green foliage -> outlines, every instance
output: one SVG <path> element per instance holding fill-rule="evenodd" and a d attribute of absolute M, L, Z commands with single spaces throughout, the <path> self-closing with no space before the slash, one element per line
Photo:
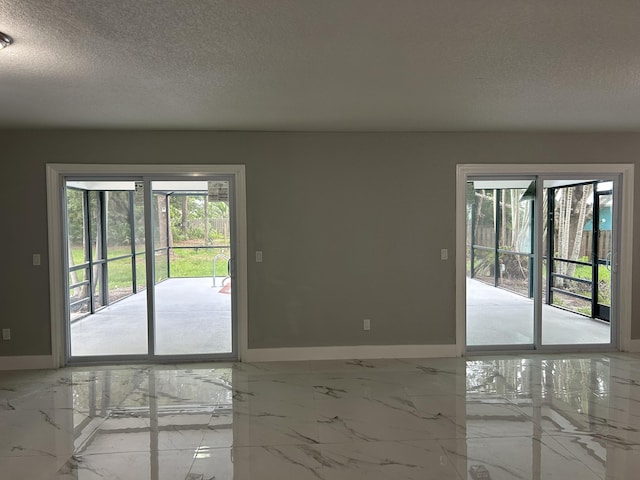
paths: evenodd
<path fill-rule="evenodd" d="M 70 188 L 67 191 L 67 228 L 70 242 L 74 245 L 83 244 L 84 220 L 83 191 Z"/>
<path fill-rule="evenodd" d="M 132 257 L 112 260 L 117 257 L 131 255 L 132 225 L 136 246 L 136 279 L 139 291 L 146 287 L 144 200 L 142 196 L 126 191 L 110 191 L 106 192 L 84 191 L 67 188 L 67 204 L 68 236 L 70 248 L 70 265 L 81 265 L 88 262 L 88 248 L 92 251 L 94 261 L 107 257 L 108 286 L 110 302 L 133 292 Z M 168 278 L 170 268 L 171 277 L 212 277 L 214 255 L 221 253 L 229 254 L 228 249 L 200 247 L 215 245 L 225 245 L 229 243 L 229 205 L 224 202 L 209 202 L 205 195 L 169 195 L 169 212 L 162 212 L 159 200 L 167 197 L 162 194 L 155 195 L 152 202 L 154 234 L 157 246 L 160 238 L 163 244 L 166 240 L 158 229 L 164 228 L 168 219 L 170 227 L 169 245 L 191 247 L 187 249 L 174 248 L 154 256 L 156 282 Z M 70 273 L 70 284 L 82 282 L 88 277 L 88 267 Z M 99 292 L 101 277 L 101 264 L 94 264 L 94 296 Z M 216 263 L 216 276 L 227 276 L 227 258 L 220 258 Z M 84 286 L 72 289 L 71 295 L 86 297 L 89 293 Z M 100 238 L 101 228 L 106 230 L 106 245 L 102 245 Z M 105 213 L 106 224 L 102 225 L 101 209 Z M 88 216 L 86 210 L 87 203 L 89 207 Z M 167 266 L 167 253 L 170 262 Z M 106 204 L 101 204 L 103 198 Z"/>
<path fill-rule="evenodd" d="M 130 225 L 132 220 L 130 217 L 130 196 L 129 192 L 120 191 L 116 192 L 107 192 L 105 196 L 107 203 L 107 240 L 109 245 L 131 245 L 131 229 Z"/>
<path fill-rule="evenodd" d="M 598 280 L 599 284 L 598 293 L 598 302 L 609 306 L 611 302 L 611 270 L 604 265 L 599 265 L 598 272 Z M 580 265 L 575 268 L 574 277 L 592 280 L 592 267 Z"/>
<path fill-rule="evenodd" d="M 193 245 L 194 241 L 199 240 L 199 245 L 208 245 L 217 240 L 228 239 L 229 205 L 224 202 L 209 202 L 205 196 L 199 195 L 186 195 L 186 205 L 184 195 L 172 195 L 169 204 L 171 228 L 174 244 L 187 243 Z M 205 215 L 205 201 L 208 201 Z M 205 233 L 208 229 L 208 235 L 205 239 Z"/>
<path fill-rule="evenodd" d="M 562 297 L 558 295 L 554 295 L 553 300 L 553 305 L 562 306 L 566 306 L 566 302 L 565 301 Z"/>
<path fill-rule="evenodd" d="M 581 306 L 583 307 L 578 307 L 576 310 L 577 312 L 582 314 L 584 315 L 591 316 L 591 307 L 589 306 Z"/>

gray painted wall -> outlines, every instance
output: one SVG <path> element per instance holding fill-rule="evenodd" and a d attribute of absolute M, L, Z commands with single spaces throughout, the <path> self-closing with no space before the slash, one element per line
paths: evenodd
<path fill-rule="evenodd" d="M 239 163 L 246 164 L 249 259 L 255 250 L 264 251 L 264 264 L 249 263 L 249 344 L 250 348 L 394 344 L 455 344 L 455 166 L 460 163 L 637 163 L 640 155 L 640 134 L 396 133 L 288 133 L 69 131 L 28 131 L 0 130 L 3 159 L 7 161 L 1 196 L 3 233 L 0 237 L 5 286 L 0 290 L 2 310 L 0 326 L 12 328 L 13 340 L 0 343 L 0 355 L 42 355 L 50 353 L 50 336 L 45 163 L 121 163 L 160 164 Z M 640 268 L 634 269 L 634 313 L 640 310 Z M 42 252 L 43 267 L 31 267 L 31 254 Z M 640 320 L 633 319 L 632 338 L 640 338 Z M 440 261 L 440 248 L 450 249 L 450 261 Z M 362 331 L 362 318 L 371 318 L 372 331 Z M 635 211 L 640 213 L 640 191 L 635 191 Z M 639 241 L 634 241 L 634 263 L 638 261 Z M 634 234 L 640 233 L 640 222 L 636 222 Z"/>

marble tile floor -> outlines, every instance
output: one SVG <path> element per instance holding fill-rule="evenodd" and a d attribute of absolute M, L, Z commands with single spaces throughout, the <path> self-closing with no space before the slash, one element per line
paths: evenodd
<path fill-rule="evenodd" d="M 618 353 L 457 358 L 330 361 L 306 362 L 77 367 L 45 371 L 0 372 L 0 478 L 16 480 L 57 479 L 175 479 L 179 480 L 344 479 L 458 479 L 638 479 L 640 470 L 640 355 Z"/>

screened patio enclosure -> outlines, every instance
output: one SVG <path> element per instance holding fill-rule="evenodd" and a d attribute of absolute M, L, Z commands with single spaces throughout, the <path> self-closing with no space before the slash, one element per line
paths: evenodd
<path fill-rule="evenodd" d="M 150 192 L 146 193 L 142 179 L 108 181 L 68 179 L 66 183 L 66 224 L 68 271 L 67 333 L 69 358 L 142 356 L 229 355 L 233 353 L 233 294 L 230 268 L 232 237 L 232 206 L 229 202 L 230 179 L 217 177 L 204 181 L 184 180 L 147 182 Z"/>
<path fill-rule="evenodd" d="M 529 345 L 606 345 L 612 343 L 611 328 L 612 254 L 614 242 L 613 203 L 613 182 L 604 180 L 530 179 L 478 179 L 467 183 L 467 345 L 474 347 Z M 536 293 L 536 241 L 541 241 L 540 284 Z M 536 294 L 541 299 L 541 310 L 537 315 L 535 309 Z"/>

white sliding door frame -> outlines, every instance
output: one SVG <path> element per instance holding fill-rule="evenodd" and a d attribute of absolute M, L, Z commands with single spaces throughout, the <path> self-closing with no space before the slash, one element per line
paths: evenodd
<path fill-rule="evenodd" d="M 552 178 L 601 178 L 606 179 L 613 178 L 618 180 L 616 188 L 617 214 L 615 218 L 618 233 L 617 280 L 613 301 L 617 307 L 613 313 L 615 321 L 612 317 L 612 346 L 626 352 L 631 349 L 632 258 L 633 236 L 633 210 L 634 166 L 629 164 L 460 164 L 457 166 L 456 189 L 456 354 L 463 357 L 466 353 L 466 186 L 468 178 L 475 177 L 535 176 L 541 181 Z M 536 285 L 541 285 L 541 246 L 536 238 Z M 541 345 L 540 332 L 536 332 L 539 350 L 546 352 L 567 350 L 568 346 Z M 539 214 L 535 224 L 540 230 L 543 220 Z M 538 188 L 538 203 L 542 198 L 542 188 Z M 578 345 L 575 349 L 584 349 L 586 345 Z M 540 311 L 540 305 L 536 304 L 536 310 Z M 536 302 L 541 302 L 536 293 Z"/>
<path fill-rule="evenodd" d="M 64 227 L 64 182 L 66 177 L 74 176 L 79 177 L 106 176 L 110 178 L 125 177 L 152 177 L 157 180 L 173 177 L 186 177 L 190 180 L 219 175 L 229 175 L 235 178 L 235 246 L 234 287 L 236 291 L 237 353 L 239 361 L 246 355 L 248 344 L 247 242 L 246 211 L 246 182 L 244 165 L 134 165 L 100 164 L 46 164 L 47 186 L 48 236 L 51 327 L 51 343 L 53 363 L 52 367 L 57 368 L 65 364 L 67 355 L 65 343 L 66 339 L 65 330 L 66 314 L 65 309 L 66 297 L 65 284 L 66 267 L 63 254 L 66 243 Z"/>

